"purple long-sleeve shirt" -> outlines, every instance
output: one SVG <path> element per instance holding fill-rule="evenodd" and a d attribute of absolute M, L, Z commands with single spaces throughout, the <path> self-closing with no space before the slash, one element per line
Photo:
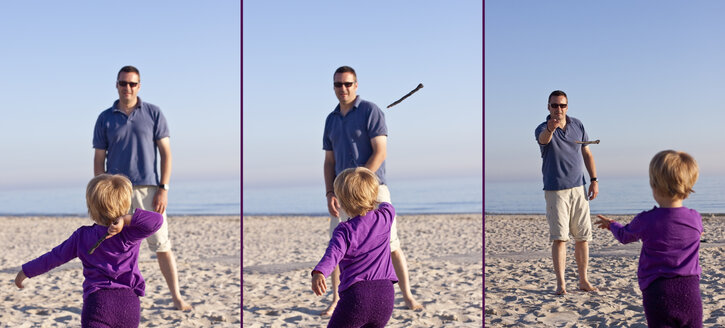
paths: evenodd
<path fill-rule="evenodd" d="M 100 289 L 130 288 L 139 296 L 145 296 L 145 282 L 138 268 L 138 258 L 141 242 L 160 228 L 163 222 L 163 217 L 160 213 L 136 209 L 132 217 L 131 224 L 124 227 L 120 233 L 102 242 L 92 255 L 87 253 L 100 238 L 106 234 L 108 227 L 96 224 L 79 228 L 65 241 L 47 253 L 23 265 L 22 269 L 26 276 L 31 278 L 47 272 L 77 257 L 81 260 L 85 279 L 83 283 L 83 300 L 92 293 Z"/>
<path fill-rule="evenodd" d="M 624 244 L 639 240 L 643 241 L 639 260 L 638 279 L 640 289 L 644 290 L 655 280 L 662 277 L 669 278 L 679 276 L 700 276 L 701 270 L 699 263 L 699 255 L 700 237 L 703 231 L 702 219 L 697 211 L 685 207 L 671 208 L 662 208 L 654 207 L 652 210 L 641 212 L 628 224 L 624 226 L 616 222 L 611 222 L 610 229 L 616 239 Z"/>
<path fill-rule="evenodd" d="M 323 273 L 327 278 L 338 264 L 341 272 L 338 290 L 342 291 L 359 281 L 384 280 L 398 281 L 393 268 L 390 253 L 390 231 L 395 214 L 395 210 L 391 204 L 383 202 L 379 205 L 378 209 L 369 212 L 364 215 L 355 217 L 345 222 L 341 222 L 335 229 L 326 251 L 323 257 L 314 269 Z"/>

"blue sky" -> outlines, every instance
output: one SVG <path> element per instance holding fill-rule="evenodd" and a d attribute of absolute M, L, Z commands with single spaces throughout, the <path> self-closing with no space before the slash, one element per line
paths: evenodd
<path fill-rule="evenodd" d="M 590 146 L 596 161 L 599 178 L 646 176 L 650 158 L 660 150 L 673 149 L 689 152 L 698 161 L 702 176 L 725 174 L 722 127 L 725 122 L 725 44 L 722 39 L 725 34 L 725 1 L 682 2 L 678 1 L 487 1 L 485 7 L 485 181 L 536 179 L 541 177 L 540 153 L 534 137 L 534 128 L 545 120 L 548 93 L 556 89 L 564 90 L 569 96 L 569 115 L 581 119 L 591 139 L 601 139 L 601 144 Z"/>
<path fill-rule="evenodd" d="M 323 182 L 323 163 L 322 136 L 325 118 L 337 104 L 332 85 L 334 69 L 343 65 L 353 66 L 358 74 L 358 95 L 377 104 L 384 111 L 389 131 L 387 169 L 389 180 L 452 176 L 482 179 L 483 61 L 482 4 L 475 1 L 377 1 L 355 2 L 327 1 L 246 1 L 243 5 L 243 186 L 298 185 Z M 385 107 L 416 87 L 420 82 L 426 87 L 390 110 Z"/>
<path fill-rule="evenodd" d="M 120 2 L 98 1 L 69 1 L 3 2 L 0 6 L 0 38 L 2 45 L 0 92 L 2 99 L 2 117 L 0 123 L 0 185 L 2 189 L 41 186 L 84 185 L 92 174 L 92 132 L 97 115 L 119 97 L 114 86 L 117 71 L 124 65 L 134 65 L 140 69 L 142 86 L 139 95 L 143 100 L 160 106 L 169 123 L 173 158 L 172 181 L 240 178 L 241 62 L 240 3 L 233 1 L 202 2 L 198 1 L 133 1 Z"/>

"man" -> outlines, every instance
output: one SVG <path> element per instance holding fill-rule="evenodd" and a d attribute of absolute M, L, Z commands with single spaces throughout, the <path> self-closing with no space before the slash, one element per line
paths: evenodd
<path fill-rule="evenodd" d="M 93 140 L 94 153 L 94 175 L 105 173 L 122 174 L 128 177 L 133 185 L 133 192 L 131 214 L 137 208 L 156 211 L 164 216 L 163 225 L 157 232 L 147 239 L 149 247 L 156 254 L 160 269 L 170 290 L 175 308 L 184 311 L 190 310 L 191 306 L 183 300 L 180 293 L 175 258 L 171 249 L 171 243 L 168 237 L 168 225 L 166 215 L 172 160 L 169 139 L 169 131 L 165 118 L 157 106 L 142 101 L 137 95 L 140 88 L 140 75 L 138 69 L 132 66 L 125 66 L 118 72 L 116 84 L 119 99 L 115 101 L 112 107 L 107 109 L 100 114 L 95 125 Z M 157 147 L 160 161 L 160 179 L 157 171 Z"/>
<path fill-rule="evenodd" d="M 556 295 L 566 294 L 564 274 L 566 258 L 566 245 L 570 234 L 575 241 L 575 256 L 579 277 L 579 289 L 586 291 L 598 290 L 590 284 L 587 277 L 588 255 L 588 242 L 592 240 L 592 232 L 588 200 L 594 200 L 598 194 L 598 183 L 594 158 L 588 146 L 576 142 L 585 142 L 589 139 L 580 120 L 567 115 L 568 103 L 567 95 L 563 91 L 557 90 L 550 94 L 548 102 L 549 114 L 546 121 L 540 124 L 535 131 L 535 136 L 539 144 L 543 162 L 542 167 L 546 204 L 546 214 L 552 245 L 552 255 L 557 284 Z M 591 182 L 587 194 L 585 194 L 586 181 L 583 172 L 585 167 Z"/>
<path fill-rule="evenodd" d="M 348 66 L 341 66 L 334 73 L 334 90 L 340 104 L 327 116 L 323 139 L 323 147 L 325 151 L 324 174 L 328 210 L 331 216 L 330 223 L 330 236 L 340 221 L 350 218 L 342 211 L 333 189 L 333 182 L 337 174 L 347 168 L 364 166 L 374 172 L 380 181 L 378 201 L 390 202 L 390 194 L 386 184 L 385 167 L 387 132 L 384 115 L 374 103 L 363 100 L 356 95 L 358 85 L 354 69 Z M 391 229 L 390 245 L 392 262 L 398 279 L 398 283 L 408 309 L 421 310 L 423 306 L 415 300 L 410 290 L 407 263 L 397 235 L 396 219 L 394 220 Z M 338 288 L 340 281 L 339 267 L 332 272 L 333 294 L 333 302 L 321 315 L 328 316 L 333 313 L 339 299 Z"/>

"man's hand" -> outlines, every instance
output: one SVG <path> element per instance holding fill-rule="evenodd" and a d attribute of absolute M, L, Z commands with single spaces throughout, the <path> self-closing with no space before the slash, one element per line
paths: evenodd
<path fill-rule="evenodd" d="M 27 279 L 27 277 L 23 271 L 21 269 L 16 276 L 15 281 L 16 286 L 21 289 L 25 287 L 24 286 L 22 282 L 26 279 Z"/>
<path fill-rule="evenodd" d="M 167 206 L 168 200 L 168 191 L 162 188 L 158 188 L 155 195 L 153 200 L 153 204 L 154 210 L 158 213 L 163 214 L 165 211 Z"/>
<path fill-rule="evenodd" d="M 339 211 L 340 205 L 338 200 L 334 194 L 333 193 L 329 193 L 326 197 L 327 197 L 327 205 L 329 214 L 334 217 L 339 217 Z"/>
<path fill-rule="evenodd" d="M 554 132 L 556 128 L 563 128 L 564 126 L 564 122 L 561 120 L 554 118 L 550 118 L 547 122 L 547 129 L 553 133 Z"/>
<path fill-rule="evenodd" d="M 589 188 L 588 195 L 589 200 L 592 200 L 596 198 L 598 194 L 598 181 L 592 181 L 590 184 Z"/>
<path fill-rule="evenodd" d="M 321 272 L 317 271 L 314 271 L 311 282 L 312 289 L 317 296 L 320 296 L 326 292 L 326 281 L 324 276 Z"/>
<path fill-rule="evenodd" d="M 611 230 L 610 228 L 611 222 L 614 222 L 614 220 L 608 218 L 602 215 L 597 215 L 597 216 L 599 219 L 600 220 L 594 223 L 601 229 L 604 229 Z"/>

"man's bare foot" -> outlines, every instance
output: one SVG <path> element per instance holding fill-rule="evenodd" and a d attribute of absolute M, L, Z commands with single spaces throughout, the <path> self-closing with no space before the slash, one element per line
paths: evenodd
<path fill-rule="evenodd" d="M 322 311 L 320 314 L 320 316 L 324 317 L 328 317 L 332 315 L 333 314 L 337 304 L 338 300 L 333 300 L 333 301 L 326 310 Z"/>
<path fill-rule="evenodd" d="M 563 295 L 567 294 L 567 292 L 565 288 L 563 287 L 557 287 L 556 294 L 557 295 Z"/>
<path fill-rule="evenodd" d="M 408 309 L 415 311 L 419 311 L 423 309 L 423 306 L 414 299 L 410 298 L 412 299 L 406 299 L 404 300 Z"/>
<path fill-rule="evenodd" d="M 192 306 L 184 301 L 185 300 L 177 299 L 173 299 L 173 302 L 174 306 L 177 310 L 186 311 L 190 311 L 192 308 Z"/>
<path fill-rule="evenodd" d="M 597 292 L 598 290 L 599 289 L 593 286 L 587 281 L 584 282 L 580 282 L 579 287 L 580 290 L 588 292 Z"/>

